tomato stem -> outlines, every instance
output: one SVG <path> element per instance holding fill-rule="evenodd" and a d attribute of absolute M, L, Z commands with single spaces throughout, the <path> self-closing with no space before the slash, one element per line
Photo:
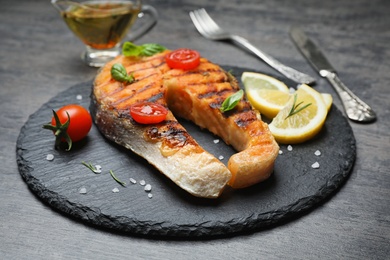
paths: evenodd
<path fill-rule="evenodd" d="M 72 141 L 70 137 L 67 132 L 70 122 L 70 117 L 68 112 L 66 112 L 68 120 L 63 124 L 61 123 L 59 118 L 57 114 L 54 110 L 52 110 L 56 125 L 54 126 L 50 123 L 43 125 L 43 128 L 46 129 L 50 130 L 55 133 L 54 134 L 56 138 L 55 143 L 55 149 L 59 148 L 62 141 L 65 140 L 68 146 L 69 147 L 65 150 L 67 151 L 71 150 L 72 146 Z"/>

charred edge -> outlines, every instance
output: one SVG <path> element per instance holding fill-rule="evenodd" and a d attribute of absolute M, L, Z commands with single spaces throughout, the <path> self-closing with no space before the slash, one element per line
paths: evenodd
<path fill-rule="evenodd" d="M 209 98 L 214 97 L 219 100 L 220 98 L 223 99 L 223 96 L 228 92 L 232 92 L 232 90 L 230 89 L 222 89 L 224 90 L 216 91 L 212 91 L 200 94 L 198 96 L 199 99 Z M 223 101 L 222 99 L 222 101 L 221 104 Z"/>
<path fill-rule="evenodd" d="M 186 144 L 195 143 L 195 142 L 189 135 L 185 130 L 179 127 L 179 123 L 175 121 L 165 121 L 165 125 L 153 126 L 146 130 L 145 134 L 146 138 L 152 141 L 163 141 L 165 146 L 166 145 L 172 148 L 182 147 L 186 145 Z"/>
<path fill-rule="evenodd" d="M 257 121 L 257 119 L 256 115 L 253 110 L 247 110 L 245 111 L 241 111 L 240 114 L 238 114 L 237 118 L 235 118 L 234 122 L 241 128 L 245 127 L 252 123 L 252 122 Z"/>

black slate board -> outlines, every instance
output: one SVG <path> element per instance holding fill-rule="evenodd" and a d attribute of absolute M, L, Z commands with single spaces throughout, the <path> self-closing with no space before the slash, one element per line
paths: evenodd
<path fill-rule="evenodd" d="M 79 103 L 88 109 L 92 82 L 88 81 L 74 86 L 55 97 L 30 116 L 28 120 L 21 130 L 17 143 L 17 161 L 20 173 L 30 189 L 42 200 L 66 215 L 96 226 L 126 233 L 151 237 L 209 237 L 238 234 L 244 232 L 253 232 L 266 227 L 274 226 L 290 219 L 298 217 L 333 195 L 347 178 L 352 168 L 356 155 L 355 137 L 347 120 L 337 108 L 333 106 L 323 129 L 316 138 L 306 143 L 292 146 L 294 150 L 288 151 L 286 145 L 281 145 L 282 154 L 276 160 L 274 173 L 267 181 L 246 189 L 234 191 L 228 188 L 220 198 L 213 200 L 196 198 L 183 191 L 151 166 L 142 158 L 104 138 L 94 126 L 86 139 L 75 144 L 71 152 L 55 150 L 53 136 L 46 130 L 42 129 L 42 125 L 48 122 L 52 115 L 51 110 L 70 103 Z M 183 124 L 187 129 L 204 148 L 216 156 L 223 155 L 225 164 L 234 151 L 222 141 L 216 144 L 212 141 L 218 138 L 185 120 Z M 81 164 L 82 160 L 103 166 L 102 173 L 95 174 Z M 126 182 L 128 186 L 122 187 L 110 177 L 109 170 L 113 170 L 118 178 Z M 142 179 L 152 186 L 152 199 L 139 183 Z M 229 67 L 238 79 L 247 69 Z M 46 154 L 54 154 L 54 161 L 46 160 Z M 310 166 L 317 161 L 321 167 L 315 170 Z M 137 184 L 130 184 L 129 178 L 137 179 Z M 78 193 L 81 188 L 86 188 L 87 194 Z M 322 151 L 320 157 L 314 154 L 316 150 Z M 290 86 L 296 85 L 282 78 Z M 118 188 L 119 192 L 113 193 L 113 188 Z M 82 95 L 82 100 L 77 99 L 77 95 Z"/>

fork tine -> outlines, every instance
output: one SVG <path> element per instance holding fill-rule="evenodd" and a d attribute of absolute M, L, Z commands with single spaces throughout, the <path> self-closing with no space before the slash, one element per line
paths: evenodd
<path fill-rule="evenodd" d="M 209 33 L 215 33 L 222 29 L 218 26 L 218 25 L 211 17 L 204 8 L 200 9 L 198 11 L 199 16 L 204 23 L 208 27 L 206 27 L 209 31 Z"/>
<path fill-rule="evenodd" d="M 208 27 L 202 19 L 199 13 L 199 10 L 195 10 L 191 12 L 190 11 L 190 16 L 195 26 L 201 35 L 202 34 L 204 37 L 209 38 L 210 36 L 210 35 L 208 31 Z"/>
<path fill-rule="evenodd" d="M 200 34 L 204 35 L 205 37 L 205 32 L 203 28 L 203 26 L 200 22 L 197 16 L 196 9 L 195 11 L 191 11 L 189 14 L 192 21 L 194 25 Z"/>

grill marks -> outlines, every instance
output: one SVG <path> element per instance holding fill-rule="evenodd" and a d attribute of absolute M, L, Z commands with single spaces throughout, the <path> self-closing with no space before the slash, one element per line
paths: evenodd
<path fill-rule="evenodd" d="M 124 110 L 129 108 L 132 104 L 144 101 L 151 101 L 158 102 L 164 104 L 162 100 L 159 102 L 159 99 L 162 99 L 164 90 L 162 84 L 162 74 L 170 69 L 169 68 L 164 61 L 164 56 L 161 55 L 152 59 L 147 59 L 137 63 L 130 65 L 126 67 L 128 74 L 133 75 L 135 82 L 127 85 L 122 84 L 122 88 L 112 92 L 106 98 L 112 107 L 118 110 Z"/>
<path fill-rule="evenodd" d="M 116 81 L 110 78 L 99 88 L 106 104 L 113 109 L 117 111 L 119 117 L 129 119 L 133 124 L 137 124 L 132 119 L 129 113 L 131 105 L 142 101 L 157 102 L 166 106 L 164 80 L 174 80 L 178 85 L 183 86 L 200 102 L 204 103 L 212 110 L 218 110 L 225 99 L 236 92 L 239 88 L 237 80 L 218 66 L 202 58 L 199 67 L 195 70 L 189 70 L 187 71 L 171 69 L 165 63 L 165 53 L 137 60 L 123 58 L 116 61 L 122 63 L 125 67 L 128 73 L 135 78 L 135 82 L 128 84 L 124 84 Z M 176 120 L 171 113 L 172 120 L 166 120 L 164 123 L 152 128 L 145 127 L 145 138 L 151 141 L 164 140 L 164 144 L 170 148 L 177 147 L 181 147 L 187 144 L 195 144 L 196 142 Z M 222 114 L 223 117 L 232 119 L 239 128 L 245 128 L 253 122 L 257 120 L 257 116 L 251 108 L 248 102 L 241 101 L 234 110 Z"/>
<path fill-rule="evenodd" d="M 185 86 L 186 90 L 196 96 L 199 102 L 206 102 L 211 109 L 219 109 L 224 100 L 239 90 L 239 85 L 237 81 L 233 76 L 226 72 L 217 65 L 210 63 L 206 60 L 202 60 L 200 65 L 196 71 L 170 71 L 167 73 L 171 77 L 175 77 L 180 86 Z M 235 107 L 237 108 L 222 114 L 226 118 L 232 118 L 238 127 L 244 128 L 253 122 L 258 120 L 256 113 L 252 109 L 249 103 L 243 100 Z"/>
<path fill-rule="evenodd" d="M 128 120 L 135 126 L 143 128 L 144 138 L 151 142 L 162 142 L 161 153 L 169 153 L 187 145 L 191 145 L 198 146 L 196 142 L 176 120 L 170 112 L 165 121 L 157 125 L 139 125 L 130 117 L 130 108 L 133 104 L 144 101 L 151 102 L 157 102 L 166 106 L 164 97 L 165 89 L 163 85 L 163 75 L 171 69 L 165 64 L 165 53 L 148 58 L 144 58 L 138 62 L 132 59 L 124 59 L 117 61 L 124 65 L 128 74 L 133 75 L 136 81 L 130 84 L 125 84 L 110 80 L 107 84 L 111 86 L 104 89 L 106 92 L 104 98 L 106 104 L 118 113 L 118 117 Z"/>

